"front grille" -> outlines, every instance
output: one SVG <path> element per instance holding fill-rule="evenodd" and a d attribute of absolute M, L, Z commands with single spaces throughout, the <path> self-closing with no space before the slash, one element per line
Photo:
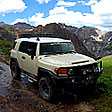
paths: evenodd
<path fill-rule="evenodd" d="M 73 74 L 68 75 L 71 76 L 73 76 L 78 78 L 82 77 L 80 78 L 85 77 L 92 75 L 94 75 L 98 73 L 98 67 L 96 63 L 94 64 L 82 66 L 73 67 L 72 70 L 73 68 Z M 96 69 L 97 69 L 97 72 L 93 71 Z"/>

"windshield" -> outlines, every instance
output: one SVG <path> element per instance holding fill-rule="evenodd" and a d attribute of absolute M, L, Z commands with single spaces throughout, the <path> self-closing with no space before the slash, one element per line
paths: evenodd
<path fill-rule="evenodd" d="M 40 55 L 52 54 L 56 54 L 67 53 L 75 52 L 75 50 L 73 44 L 70 42 L 54 42 L 52 43 L 41 43 L 40 46 Z"/>

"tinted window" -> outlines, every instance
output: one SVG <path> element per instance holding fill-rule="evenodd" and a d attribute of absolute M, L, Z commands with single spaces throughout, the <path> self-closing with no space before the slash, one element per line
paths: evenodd
<path fill-rule="evenodd" d="M 28 50 L 32 51 L 32 55 L 35 56 L 36 56 L 36 53 L 37 43 L 28 42 L 27 49 L 26 48 L 28 54 Z"/>
<path fill-rule="evenodd" d="M 27 49 L 28 42 L 23 42 L 25 41 L 21 42 L 19 49 L 20 52 L 27 53 L 26 49 Z"/>
<path fill-rule="evenodd" d="M 21 42 L 19 50 L 21 52 L 28 54 L 28 51 L 29 49 L 32 50 L 32 55 L 34 55 L 35 57 L 36 53 L 37 43 L 29 42 L 24 42 L 26 41 L 22 42 Z"/>

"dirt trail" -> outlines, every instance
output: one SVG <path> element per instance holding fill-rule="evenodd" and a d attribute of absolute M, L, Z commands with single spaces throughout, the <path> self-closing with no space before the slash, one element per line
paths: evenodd
<path fill-rule="evenodd" d="M 2 62 L 0 62 L 0 112 L 95 112 L 99 111 L 97 110 L 90 104 L 85 100 L 80 101 L 73 97 L 74 96 L 62 95 L 57 103 L 52 104 L 45 101 L 40 98 L 39 95 L 37 87 L 37 84 L 32 84 L 28 82 L 27 78 L 21 78 L 21 81 L 13 80 L 12 79 L 10 72 L 9 66 Z"/>

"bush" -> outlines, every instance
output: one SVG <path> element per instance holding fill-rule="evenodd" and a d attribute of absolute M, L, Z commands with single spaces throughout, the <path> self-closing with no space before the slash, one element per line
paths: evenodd
<path fill-rule="evenodd" d="M 9 59 L 9 50 L 12 48 L 13 44 L 12 43 L 0 40 L 0 49 L 1 51 L 4 55 L 7 60 Z"/>

